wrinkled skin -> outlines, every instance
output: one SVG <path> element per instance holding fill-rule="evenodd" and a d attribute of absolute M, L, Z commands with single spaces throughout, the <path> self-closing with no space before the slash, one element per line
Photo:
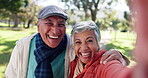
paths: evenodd
<path fill-rule="evenodd" d="M 61 18 L 63 17 L 57 16 L 52 16 L 50 17 L 49 17 L 45 19 L 39 19 L 39 21 L 37 23 L 38 28 L 38 32 L 39 32 L 45 44 L 52 48 L 54 48 L 58 46 L 62 40 L 65 34 L 66 30 L 66 28 L 65 23 L 66 23 L 65 19 Z"/>

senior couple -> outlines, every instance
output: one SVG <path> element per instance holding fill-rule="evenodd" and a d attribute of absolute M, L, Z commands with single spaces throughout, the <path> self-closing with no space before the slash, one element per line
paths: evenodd
<path fill-rule="evenodd" d="M 6 78 L 65 78 L 118 78 L 130 78 L 131 76 L 131 69 L 128 68 L 124 65 L 128 64 L 128 61 L 118 50 L 112 49 L 108 51 L 100 49 L 100 42 L 101 38 L 100 36 L 100 32 L 96 24 L 92 21 L 85 21 L 79 22 L 74 25 L 72 30 L 71 33 L 71 37 L 69 37 L 66 33 L 66 22 L 68 18 L 67 13 L 57 6 L 51 5 L 40 10 L 38 17 L 37 28 L 38 26 L 38 33 L 36 33 L 32 35 L 19 40 L 16 44 L 12 53 L 11 56 L 9 63 L 6 69 L 5 74 Z"/>

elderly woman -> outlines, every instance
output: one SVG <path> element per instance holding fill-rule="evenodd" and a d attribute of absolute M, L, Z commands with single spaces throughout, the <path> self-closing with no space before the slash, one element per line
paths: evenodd
<path fill-rule="evenodd" d="M 96 25 L 93 21 L 83 21 L 85 22 L 80 22 L 74 25 L 71 35 L 73 46 L 74 50 L 76 55 L 75 59 L 70 63 L 70 73 L 69 78 L 130 78 L 131 74 L 131 69 L 128 68 L 122 65 L 118 60 L 114 60 L 106 63 L 107 64 L 100 64 L 101 55 L 105 52 L 107 51 L 103 50 L 100 50 L 100 31 L 99 31 L 97 26 Z"/>

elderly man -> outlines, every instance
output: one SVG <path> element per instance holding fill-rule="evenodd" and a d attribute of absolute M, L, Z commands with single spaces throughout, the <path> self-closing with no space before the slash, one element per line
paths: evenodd
<path fill-rule="evenodd" d="M 8 65 L 5 74 L 6 78 L 64 78 L 64 76 L 67 77 L 68 68 L 69 64 L 69 57 L 71 57 L 69 53 L 70 42 L 68 41 L 70 40 L 69 36 L 65 33 L 66 31 L 66 19 L 67 21 L 68 17 L 65 11 L 57 6 L 51 5 L 44 8 L 39 12 L 38 17 L 37 28 L 38 26 L 38 33 L 36 33 L 30 36 L 24 38 L 18 41 L 13 51 Z M 124 60 L 123 59 L 119 52 L 115 51 L 117 50 L 113 50 L 108 53 L 105 54 L 105 58 L 110 55 L 114 58 L 110 58 L 110 60 L 114 59 L 118 59 L 119 60 L 123 63 L 120 59 Z M 64 74 L 65 71 L 65 76 Z"/>

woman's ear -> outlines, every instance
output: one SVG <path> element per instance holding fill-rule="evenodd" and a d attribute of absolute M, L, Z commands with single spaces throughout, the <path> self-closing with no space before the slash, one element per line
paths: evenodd
<path fill-rule="evenodd" d="M 100 51 L 100 45 L 98 45 L 98 51 Z"/>

